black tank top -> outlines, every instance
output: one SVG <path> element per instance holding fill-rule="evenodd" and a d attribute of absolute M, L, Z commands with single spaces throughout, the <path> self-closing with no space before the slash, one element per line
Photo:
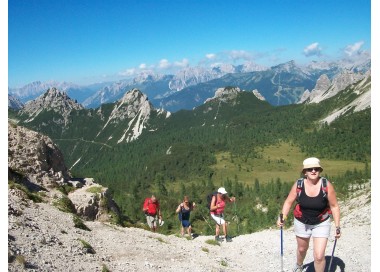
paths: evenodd
<path fill-rule="evenodd" d="M 330 217 L 327 216 L 321 220 L 321 215 L 325 213 L 328 206 L 328 199 L 324 195 L 322 188 L 322 183 L 319 194 L 315 197 L 310 197 L 306 195 L 305 188 L 305 184 L 303 184 L 301 192 L 299 198 L 299 202 L 300 208 L 302 215 L 298 220 L 305 224 L 315 225 L 325 221 Z"/>

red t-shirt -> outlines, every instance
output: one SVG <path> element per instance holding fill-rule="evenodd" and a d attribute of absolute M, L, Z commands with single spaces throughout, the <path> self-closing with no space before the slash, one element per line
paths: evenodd
<path fill-rule="evenodd" d="M 143 209 L 144 210 L 145 210 L 147 209 L 146 213 L 148 213 L 150 215 L 155 216 L 160 208 L 159 203 L 158 201 L 154 202 L 150 199 L 152 198 L 146 198 L 144 202 Z"/>

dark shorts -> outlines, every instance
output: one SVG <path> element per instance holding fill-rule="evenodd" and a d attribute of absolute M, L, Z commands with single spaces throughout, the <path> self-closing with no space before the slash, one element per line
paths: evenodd
<path fill-rule="evenodd" d="M 191 224 L 189 220 L 182 220 L 182 226 L 186 228 L 190 226 Z"/>

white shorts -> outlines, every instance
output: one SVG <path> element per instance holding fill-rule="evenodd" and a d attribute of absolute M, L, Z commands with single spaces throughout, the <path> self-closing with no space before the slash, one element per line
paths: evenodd
<path fill-rule="evenodd" d="M 296 236 L 304 238 L 316 237 L 319 238 L 329 238 L 331 225 L 330 223 L 330 219 L 327 220 L 319 224 L 315 225 L 313 225 L 305 224 L 299 221 L 295 218 L 294 219 L 294 231 L 296 235 Z"/>
<path fill-rule="evenodd" d="M 146 215 L 146 217 L 147 223 L 150 228 L 157 227 L 157 223 L 158 221 L 156 216 Z"/>
<path fill-rule="evenodd" d="M 216 224 L 220 225 L 224 225 L 225 224 L 224 215 L 222 214 L 218 215 L 212 214 L 210 214 L 213 219 L 216 223 Z"/>

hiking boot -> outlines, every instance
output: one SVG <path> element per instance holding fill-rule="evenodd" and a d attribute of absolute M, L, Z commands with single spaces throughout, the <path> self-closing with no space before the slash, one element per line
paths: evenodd
<path fill-rule="evenodd" d="M 215 241 L 220 242 L 224 241 L 223 240 L 223 238 L 219 236 L 215 236 Z"/>
<path fill-rule="evenodd" d="M 226 236 L 226 242 L 232 242 L 232 238 L 228 236 Z"/>
<path fill-rule="evenodd" d="M 302 272 L 303 270 L 303 265 L 300 265 L 296 264 L 292 271 L 295 272 Z"/>

